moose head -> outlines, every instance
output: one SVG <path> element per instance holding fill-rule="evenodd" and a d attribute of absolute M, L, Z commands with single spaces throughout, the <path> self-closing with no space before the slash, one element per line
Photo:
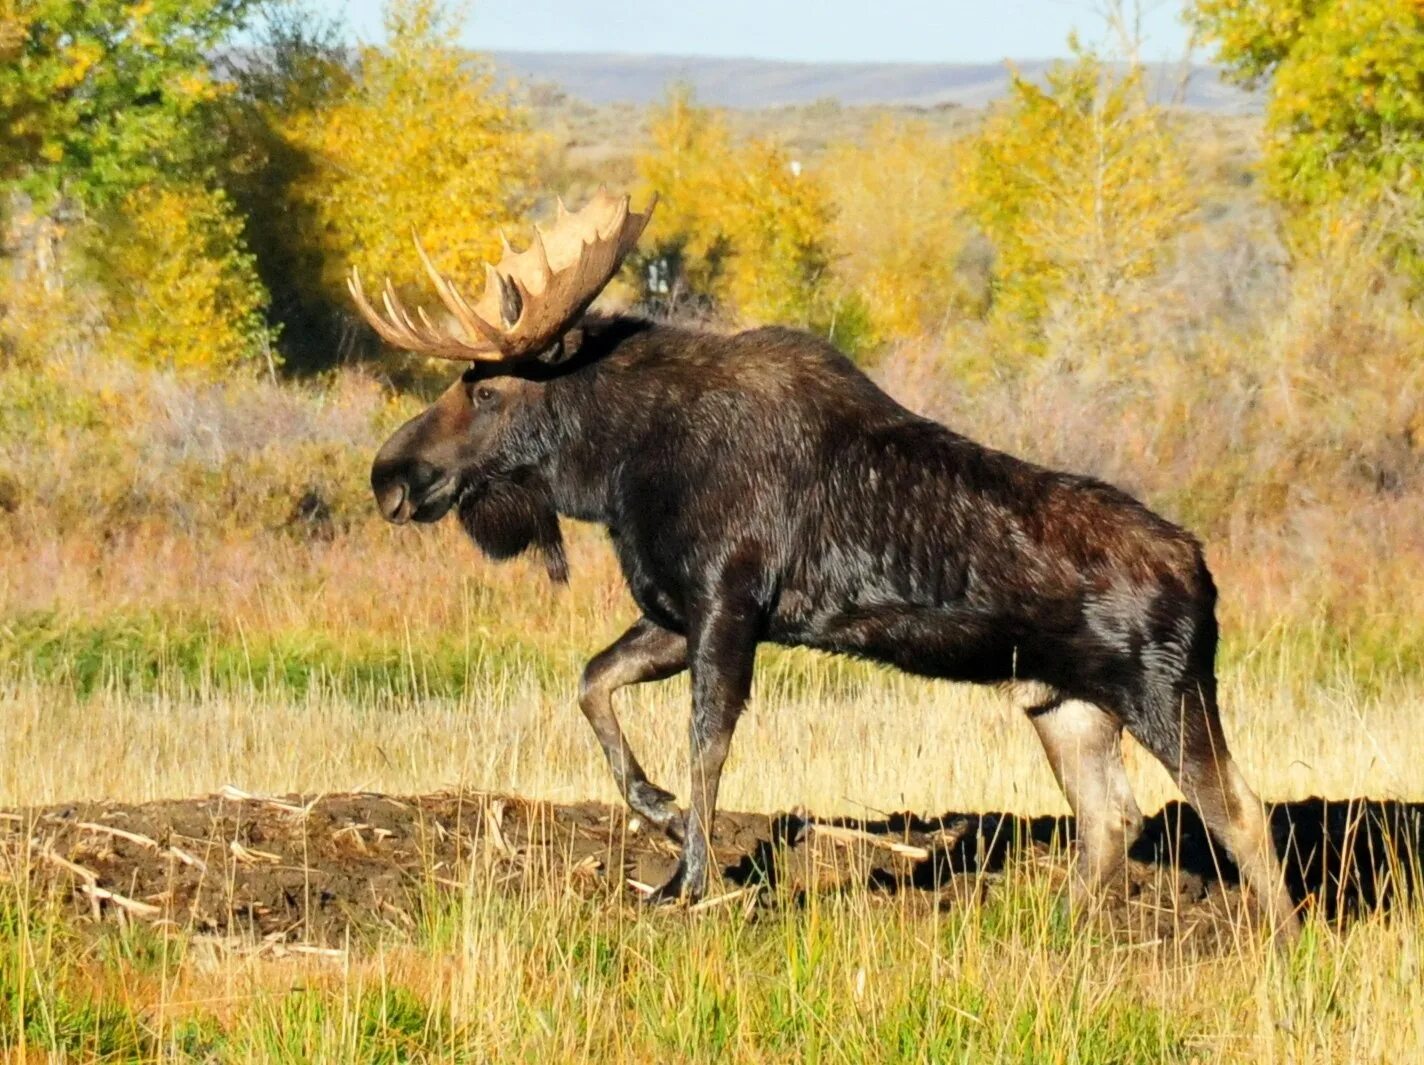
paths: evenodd
<path fill-rule="evenodd" d="M 554 224 L 547 232 L 537 229 L 529 248 L 515 253 L 506 240 L 499 264 L 486 266 L 485 291 L 473 304 L 439 271 L 417 239 L 417 253 L 456 330 L 437 326 L 422 307 L 411 315 L 388 280 L 381 295 L 385 315 L 377 311 L 364 292 L 359 274 L 354 268 L 347 284 L 362 316 L 383 339 L 397 348 L 471 364 L 469 368 L 433 405 L 400 428 L 380 450 L 372 466 L 371 483 L 380 513 L 393 523 L 438 521 L 454 507 L 466 532 L 491 558 L 508 558 L 532 546 L 542 553 L 552 580 L 567 578 L 554 493 L 543 471 L 557 442 L 549 412 L 548 383 L 579 368 L 581 345 L 572 338 L 592 302 L 618 270 L 646 227 L 656 201 L 641 213 L 631 211 L 629 196 L 617 197 L 602 189 L 579 212 L 569 212 L 560 199 Z"/>

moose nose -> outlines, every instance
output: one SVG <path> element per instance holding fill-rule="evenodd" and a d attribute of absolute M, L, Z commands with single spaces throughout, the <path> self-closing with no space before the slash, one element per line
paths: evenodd
<path fill-rule="evenodd" d="M 379 511 L 386 520 L 396 524 L 403 524 L 409 521 L 412 509 L 409 503 L 409 493 L 406 483 L 398 481 L 385 486 L 376 493 L 376 500 Z"/>

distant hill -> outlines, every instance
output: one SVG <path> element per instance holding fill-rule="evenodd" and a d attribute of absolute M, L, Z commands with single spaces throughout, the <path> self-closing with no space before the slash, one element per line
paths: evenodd
<path fill-rule="evenodd" d="M 1005 64 L 809 63 L 745 59 L 590 53 L 496 52 L 490 56 L 499 72 L 522 81 L 555 84 L 570 96 L 592 104 L 626 103 L 643 106 L 662 97 L 671 83 L 691 83 L 700 102 L 717 106 L 752 108 L 802 105 L 829 98 L 846 105 L 981 106 L 1005 94 L 1010 81 Z M 1188 108 L 1217 113 L 1247 113 L 1259 110 L 1260 98 L 1223 82 L 1216 67 L 1197 65 L 1190 68 L 1182 101 Z M 1183 69 L 1173 63 L 1151 67 L 1155 96 L 1164 102 L 1176 99 Z M 1053 61 L 1027 60 L 1014 64 L 1023 74 L 1038 81 Z"/>

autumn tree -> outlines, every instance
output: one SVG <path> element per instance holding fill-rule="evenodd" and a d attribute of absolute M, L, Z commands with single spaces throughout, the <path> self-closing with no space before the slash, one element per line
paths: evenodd
<path fill-rule="evenodd" d="M 670 264 L 675 275 L 671 282 L 696 294 L 711 295 L 718 284 L 731 246 L 721 211 L 724 206 L 723 171 L 732 153 L 731 136 L 720 116 L 710 109 L 697 106 L 690 86 L 674 86 L 665 102 L 652 108 L 649 123 L 650 149 L 639 155 L 636 166 L 642 183 L 641 198 L 658 194 L 657 222 L 645 239 L 646 257 Z"/>
<path fill-rule="evenodd" d="M 832 146 L 822 167 L 835 206 L 834 241 L 837 251 L 835 271 L 848 288 L 859 296 L 867 313 L 871 339 L 879 342 L 923 336 L 942 330 L 948 317 L 972 310 L 977 300 L 959 270 L 968 230 L 959 205 L 960 193 L 953 142 L 936 134 L 923 123 L 883 122 L 874 128 L 865 144 L 847 143 Z"/>
<path fill-rule="evenodd" d="M 1232 76 L 1247 85 L 1266 84 L 1268 93 L 1265 172 L 1271 192 L 1291 211 L 1290 234 L 1295 242 L 1314 243 L 1323 226 L 1361 225 L 1361 216 L 1376 216 L 1389 235 L 1390 256 L 1424 283 L 1424 5 L 1417 0 L 1196 0 L 1194 20 Z"/>
<path fill-rule="evenodd" d="M 144 187 L 129 195 L 104 230 L 85 232 L 89 262 L 104 282 L 109 333 L 104 350 L 137 364 L 217 374 L 269 354 L 270 338 L 263 311 L 267 296 L 241 240 L 242 223 L 221 190 L 177 183 Z"/>
<path fill-rule="evenodd" d="M 346 307 L 344 278 L 353 264 L 369 278 L 409 282 L 424 275 L 410 240 L 413 230 L 451 278 L 476 290 L 483 282 L 483 263 L 499 256 L 499 229 L 521 218 L 529 206 L 537 149 L 523 114 L 495 87 L 493 75 L 457 45 L 458 11 L 431 0 L 391 0 L 386 9 L 386 45 L 363 48 L 348 71 L 327 71 L 340 91 L 321 92 L 298 108 L 275 108 L 272 117 L 285 149 L 301 162 L 284 191 L 289 224 L 315 260 L 299 279 L 305 300 Z"/>
<path fill-rule="evenodd" d="M 742 322 L 797 324 L 833 335 L 856 316 L 834 287 L 832 274 L 834 207 L 823 179 L 774 143 L 760 140 L 734 146 L 724 124 L 713 112 L 696 106 L 687 89 L 676 89 L 664 105 L 654 109 L 650 126 L 651 149 L 636 160 L 646 195 L 656 192 L 662 199 L 650 255 L 674 260 L 682 280 L 693 292 L 712 298 Z"/>
<path fill-rule="evenodd" d="M 64 281 L 73 246 L 94 252 L 81 265 L 99 284 L 95 302 L 108 330 L 98 342 L 102 351 L 156 363 L 224 368 L 267 352 L 270 336 L 260 314 L 266 298 L 243 245 L 240 222 L 213 177 L 221 145 L 211 136 L 214 110 L 229 86 L 214 66 L 214 57 L 255 5 L 253 0 L 19 0 L 0 14 L 0 192 L 21 195 L 33 216 L 23 243 L 33 261 L 6 274 L 0 300 L 0 331 L 10 336 L 12 351 L 46 334 L 19 315 L 71 319 L 75 308 Z M 181 339 L 160 343 L 154 331 L 182 324 L 190 327 Z M 31 351 L 23 357 L 42 360 L 46 353 Z M 158 283 L 161 278 L 184 281 L 180 286 Z M 187 346 L 175 360 L 173 343 Z"/>
<path fill-rule="evenodd" d="M 1088 53 L 1052 69 L 1043 88 L 1015 75 L 1011 96 L 965 146 L 965 188 L 967 204 L 994 248 L 991 316 L 1011 344 L 1042 350 L 1050 324 L 1069 333 L 1065 339 L 1092 357 L 1122 354 L 1123 328 L 1136 308 L 1141 283 L 1157 269 L 1173 238 L 1186 226 L 1194 206 L 1185 160 L 1170 134 L 1164 114 L 1147 99 L 1141 67 L 1117 75 Z"/>

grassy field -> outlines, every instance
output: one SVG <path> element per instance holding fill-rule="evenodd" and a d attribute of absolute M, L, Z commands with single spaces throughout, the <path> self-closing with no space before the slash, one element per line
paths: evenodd
<path fill-rule="evenodd" d="M 0 807 L 66 810 L 81 800 L 135 803 L 237 790 L 274 795 L 364 791 L 416 795 L 458 786 L 566 802 L 616 799 L 604 762 L 573 700 L 582 664 L 635 618 L 606 546 L 594 529 L 568 529 L 572 585 L 554 590 L 534 563 L 488 564 L 451 527 L 391 529 L 375 520 L 365 484 L 370 455 L 434 385 L 406 366 L 404 392 L 355 369 L 304 382 L 189 380 L 75 352 L 37 366 L 0 366 Z M 1418 903 L 1332 925 L 1314 916 L 1294 953 L 1274 954 L 1245 923 L 1211 944 L 1066 921 L 1058 905 L 1067 858 L 1013 861 L 980 890 L 916 898 L 858 890 L 775 895 L 764 906 L 646 913 L 616 883 L 599 892 L 563 873 L 512 886 L 484 852 L 420 881 L 431 887 L 412 926 L 373 932 L 356 920 L 350 941 L 237 940 L 141 919 L 89 922 L 36 884 L 23 838 L 0 873 L 0 1055 L 9 1060 L 408 1062 L 412 1061 L 1403 1062 L 1424 1059 L 1424 912 Z M 1090 366 L 1069 346 L 1011 374 L 984 369 L 982 326 L 958 321 L 938 339 L 879 351 L 871 371 L 900 400 L 998 448 L 1114 481 L 1202 535 L 1222 594 L 1222 700 L 1228 735 L 1250 782 L 1268 799 L 1424 799 L 1424 405 L 1419 311 L 1342 256 L 1285 268 L 1249 176 L 1253 123 L 1186 118 L 1218 200 L 1131 319 L 1151 353 L 1116 366 Z M 724 808 L 860 816 L 892 811 L 1067 812 L 1029 725 L 993 693 L 919 681 L 806 652 L 765 651 L 724 783 Z M 628 736 L 656 781 L 684 794 L 687 681 L 681 679 L 619 696 Z M 636 139 L 625 113 L 538 118 L 562 137 L 564 175 L 630 181 Z M 862 137 L 881 113 L 813 107 L 730 116 L 739 134 L 779 127 L 809 159 L 834 137 Z M 1130 745 L 1128 767 L 1144 811 L 1176 797 L 1164 772 Z M 948 112 L 933 119 L 955 133 L 965 116 Z"/>
<path fill-rule="evenodd" d="M 948 899 L 938 911 L 861 892 L 778 900 L 750 915 L 737 906 L 700 913 L 643 913 L 629 899 L 587 898 L 557 879 L 517 893 L 501 889 L 476 858 L 411 931 L 310 956 L 216 947 L 200 934 L 152 932 L 144 922 L 78 928 L 17 877 L 3 889 L 0 1036 L 16 1060 L 101 1056 L 116 1060 L 275 1061 L 563 1060 L 1084 1061 L 1407 1061 L 1424 1050 L 1424 923 L 1415 909 L 1368 916 L 1339 929 L 1312 922 L 1294 955 L 1277 957 L 1247 930 L 1227 950 L 1182 952 L 1160 942 L 1069 927 L 1057 907 L 1061 867 L 1013 866 L 983 899 Z M 579 638 L 592 646 L 613 630 L 594 596 L 526 611 L 530 641 L 488 651 L 473 621 L 443 646 L 411 636 L 382 659 L 322 655 L 320 640 L 253 647 L 240 673 L 216 631 L 127 630 L 128 648 L 170 647 L 145 660 L 116 653 L 90 680 L 65 682 L 66 654 L 6 671 L 0 794 L 9 803 L 191 795 L 232 783 L 250 791 L 423 790 L 459 783 L 553 798 L 613 797 L 601 760 L 571 699 Z M 740 733 L 725 791 L 728 808 L 771 810 L 802 802 L 820 813 L 897 809 L 1064 810 L 1029 727 L 989 696 L 794 655 L 766 656 L 753 708 Z M 1226 673 L 1228 729 L 1251 778 L 1268 797 L 1409 795 L 1424 749 L 1418 726 L 1424 692 L 1405 680 L 1362 692 L 1326 663 L 1291 657 L 1244 658 Z M 674 682 L 626 701 L 629 731 L 659 780 L 679 783 L 686 687 Z M 1133 750 L 1128 760 L 1145 809 L 1172 795 L 1163 773 Z M 461 546 L 435 533 L 443 549 L 414 548 L 433 574 Z M 568 653 L 534 651 L 538 620 Z M 108 644 L 93 628 L 68 630 L 68 638 Z M 282 668 L 283 660 L 307 663 L 311 675 Z"/>
<path fill-rule="evenodd" d="M 189 929 L 159 934 L 144 923 L 77 925 L 15 870 L 3 890 L 0 1037 L 13 1059 L 255 1061 L 632 1060 L 993 1061 L 1406 1061 L 1424 1051 L 1424 921 L 1414 908 L 1367 916 L 1339 929 L 1313 921 L 1295 954 L 1277 957 L 1245 928 L 1226 950 L 1196 950 L 1066 923 L 1057 906 L 1063 864 L 1014 864 L 982 899 L 946 898 L 938 908 L 856 891 L 695 913 L 643 913 L 629 898 L 589 897 L 557 878 L 517 891 L 503 890 L 475 859 L 409 930 L 308 955 L 215 943 Z M 16 805 L 188 796 L 233 785 L 251 792 L 418 791 L 461 785 L 561 800 L 617 797 L 573 698 L 580 663 L 632 618 L 606 549 L 593 530 L 573 530 L 571 588 L 554 592 L 532 563 L 491 567 L 451 529 L 387 529 L 359 516 L 348 529 L 166 530 L 43 538 L 12 525 L 5 545 L 0 802 Z M 1031 731 L 994 693 L 918 681 L 804 653 L 763 653 L 753 706 L 740 729 L 724 793 L 727 808 L 770 811 L 803 804 L 823 815 L 888 810 L 1066 812 Z M 1324 620 L 1263 624 L 1229 594 L 1227 609 L 1238 611 L 1222 659 L 1228 733 L 1251 780 L 1271 800 L 1313 795 L 1418 798 L 1424 687 L 1413 659 L 1350 642 Z M 657 780 L 682 788 L 687 684 L 678 680 L 630 694 L 622 701 L 630 736 Z M 1145 810 L 1174 796 L 1164 773 L 1133 748 L 1128 763 Z"/>
<path fill-rule="evenodd" d="M 582 663 L 634 617 L 600 533 L 570 529 L 571 586 L 554 590 L 531 562 L 491 566 L 451 528 L 389 529 L 373 519 L 362 482 L 375 444 L 420 401 L 391 395 L 358 374 L 303 388 L 250 382 L 194 387 L 161 375 L 62 365 L 44 376 L 5 376 L 0 541 L 0 802 L 10 807 L 185 797 L 231 785 L 252 793 L 425 792 L 458 785 L 563 801 L 617 798 L 573 698 Z M 559 875 L 510 891 L 476 858 L 427 901 L 415 926 L 299 954 L 278 944 L 217 942 L 195 929 L 77 921 L 31 881 L 13 855 L 0 899 L 0 1042 L 13 1060 L 372 1061 L 510 1060 L 1115 1061 L 1407 1061 L 1424 1053 L 1424 919 L 1412 906 L 1330 927 L 1314 918 L 1294 955 L 1275 956 L 1245 927 L 1220 950 L 1066 922 L 1056 906 L 1066 860 L 1012 863 L 986 893 L 933 904 L 854 889 L 697 913 L 643 913 L 627 894 L 589 894 Z M 1252 783 L 1272 801 L 1314 796 L 1419 799 L 1424 747 L 1417 496 L 1338 489 L 1342 496 L 1292 495 L 1268 522 L 1241 509 L 1271 497 L 1274 451 L 1218 452 L 1214 430 L 1193 444 L 1149 431 L 1151 414 L 1098 389 L 1094 407 L 1050 379 L 1037 394 L 961 394 L 908 355 L 876 371 L 896 394 L 1010 450 L 1114 476 L 1179 518 L 1199 510 L 1223 596 L 1223 702 L 1229 736 Z M 821 816 L 897 810 L 1066 813 L 1031 728 L 992 693 L 924 682 L 809 653 L 766 651 L 725 783 L 725 808 L 770 812 L 802 804 Z M 682 791 L 687 682 L 676 680 L 621 697 L 629 735 L 655 779 Z M 1144 810 L 1175 796 L 1163 772 L 1134 748 L 1128 762 Z M 1199 475 L 1220 454 L 1237 456 L 1235 489 Z M 1058 411 L 1048 436 L 1014 404 Z M 1191 483 L 1235 501 L 1235 511 L 1183 491 Z M 1119 429 L 1101 432 L 1105 394 Z"/>

